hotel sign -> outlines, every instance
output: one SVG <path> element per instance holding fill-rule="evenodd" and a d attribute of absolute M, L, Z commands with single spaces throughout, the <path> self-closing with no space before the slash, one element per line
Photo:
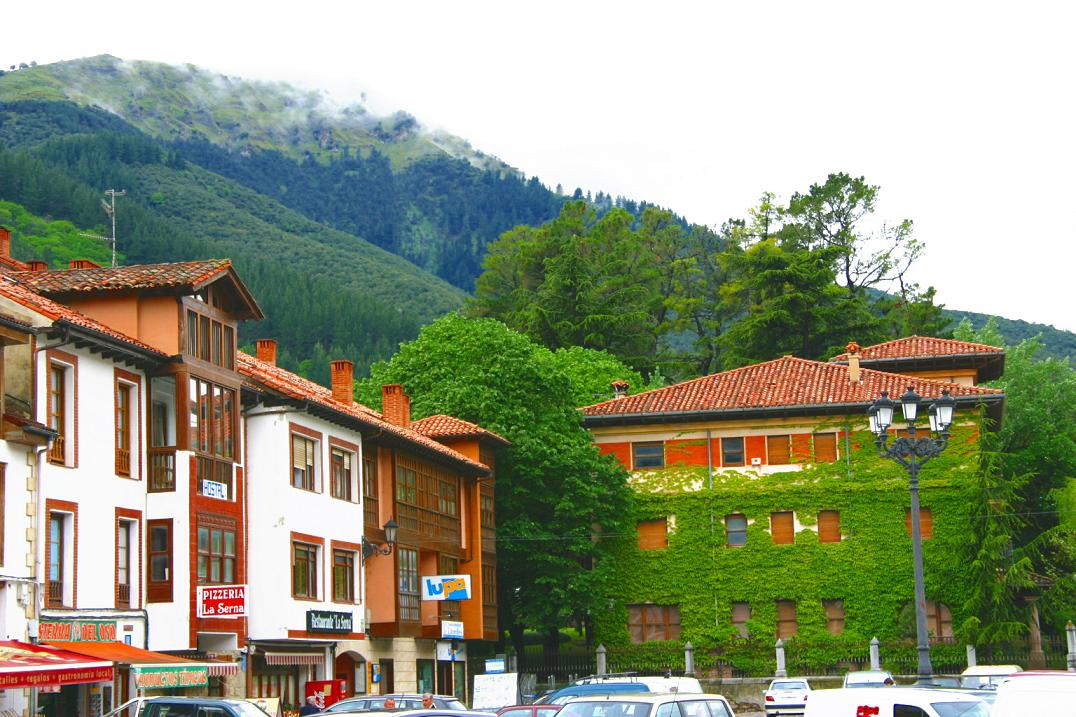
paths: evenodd
<path fill-rule="evenodd" d="M 307 631 L 314 633 L 353 633 L 353 614 L 349 612 L 337 612 L 313 610 L 308 610 L 306 614 Z"/>

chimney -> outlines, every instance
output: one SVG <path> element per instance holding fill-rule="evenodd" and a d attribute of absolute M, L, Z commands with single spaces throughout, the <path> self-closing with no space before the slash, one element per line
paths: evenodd
<path fill-rule="evenodd" d="M 611 386 L 613 390 L 613 399 L 621 399 L 626 397 L 630 384 L 623 380 L 618 379 L 611 382 Z"/>
<path fill-rule="evenodd" d="M 277 358 L 277 342 L 272 339 L 258 339 L 256 342 L 256 357 L 261 361 L 271 364 L 275 366 Z"/>
<path fill-rule="evenodd" d="M 11 243 L 10 232 L 8 228 L 0 225 L 0 256 L 4 257 L 11 258 Z"/>
<path fill-rule="evenodd" d="M 848 374 L 849 382 L 854 384 L 859 383 L 861 379 L 859 357 L 858 353 L 860 348 L 856 342 L 852 341 L 847 344 L 846 349 L 848 356 Z"/>
<path fill-rule="evenodd" d="M 334 400 L 349 405 L 353 404 L 354 398 L 353 373 L 353 363 L 348 360 L 332 360 L 330 364 L 332 393 Z"/>
<path fill-rule="evenodd" d="M 101 268 L 101 265 L 87 259 L 73 259 L 69 261 L 69 269 L 82 269 Z"/>
<path fill-rule="evenodd" d="M 28 271 L 33 272 L 42 272 L 47 271 L 48 267 L 47 263 L 45 261 L 37 260 L 32 260 L 27 263 Z"/>
<path fill-rule="evenodd" d="M 408 427 L 410 423 L 410 401 L 401 384 L 388 384 L 382 386 L 382 413 L 385 420 L 397 426 Z"/>

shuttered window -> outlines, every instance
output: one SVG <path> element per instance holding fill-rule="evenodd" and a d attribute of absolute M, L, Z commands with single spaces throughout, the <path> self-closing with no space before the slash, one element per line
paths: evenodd
<path fill-rule="evenodd" d="M 668 531 L 667 518 L 663 517 L 659 519 L 640 522 L 637 527 L 638 539 L 638 545 L 641 550 L 655 550 L 664 548 L 668 546 Z"/>
<path fill-rule="evenodd" d="M 835 462 L 837 459 L 837 454 L 836 433 L 826 433 L 822 434 L 813 434 L 814 444 L 815 462 L 819 463 L 830 462 Z"/>
<path fill-rule="evenodd" d="M 680 614 L 678 605 L 665 605 L 643 604 L 643 605 L 628 605 L 629 619 L 629 633 L 633 643 L 639 643 L 664 640 L 677 640 L 680 636 Z"/>
<path fill-rule="evenodd" d="M 818 532 L 819 542 L 824 543 L 833 543 L 841 541 L 840 522 L 840 515 L 838 511 L 832 510 L 821 510 L 818 515 Z"/>
<path fill-rule="evenodd" d="M 777 624 L 777 637 L 783 639 L 789 638 L 797 634 L 798 630 L 796 610 L 796 605 L 794 601 L 786 600 L 779 600 L 776 602 Z"/>
<path fill-rule="evenodd" d="M 745 639 L 749 637 L 747 622 L 751 617 L 750 605 L 746 602 L 732 602 L 731 618 L 732 624 L 737 630 L 740 637 Z"/>
<path fill-rule="evenodd" d="M 790 435 L 767 436 L 767 448 L 768 464 L 773 465 L 785 465 L 790 463 Z"/>
<path fill-rule="evenodd" d="M 771 531 L 772 539 L 774 544 L 794 544 L 794 524 L 793 513 L 789 511 L 771 513 Z"/>
<path fill-rule="evenodd" d="M 292 483 L 294 487 L 312 491 L 316 490 L 315 459 L 317 452 L 317 443 L 297 433 L 292 433 Z"/>
<path fill-rule="evenodd" d="M 931 509 L 920 507 L 920 530 L 922 539 L 932 538 L 933 534 L 933 522 Z M 910 536 L 912 532 L 911 512 L 910 508 L 906 510 L 906 531 Z"/>
<path fill-rule="evenodd" d="M 827 631 L 834 635 L 840 634 L 844 631 L 845 612 L 843 604 L 843 600 L 838 599 L 836 600 L 823 600 L 822 602 L 827 622 Z"/>

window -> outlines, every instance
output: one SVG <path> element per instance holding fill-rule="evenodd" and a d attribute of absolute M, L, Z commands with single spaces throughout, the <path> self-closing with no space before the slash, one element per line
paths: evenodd
<path fill-rule="evenodd" d="M 483 563 L 482 568 L 482 580 L 483 578 L 482 593 L 483 605 L 488 607 L 497 605 L 496 569 L 494 565 Z"/>
<path fill-rule="evenodd" d="M 230 500 L 234 499 L 233 488 L 233 463 L 202 456 L 197 456 L 196 463 L 196 471 L 197 485 L 199 494 L 224 500 Z"/>
<path fill-rule="evenodd" d="M 197 580 L 199 584 L 233 584 L 236 580 L 236 533 L 234 527 L 213 526 L 214 519 L 199 518 L 199 524 L 197 530 Z"/>
<path fill-rule="evenodd" d="M 794 544 L 794 514 L 790 511 L 783 511 L 771 513 L 771 530 L 772 540 L 774 544 Z"/>
<path fill-rule="evenodd" d="M 378 493 L 377 462 L 377 448 L 369 445 L 364 445 L 362 467 L 363 502 L 364 522 L 371 526 L 379 526 Z"/>
<path fill-rule="evenodd" d="M 71 607 L 66 601 L 68 590 L 65 583 L 66 563 L 70 551 L 66 534 L 68 515 L 63 513 L 53 512 L 49 514 L 49 528 L 47 554 L 48 563 L 46 570 L 48 578 L 47 606 L 52 608 Z"/>
<path fill-rule="evenodd" d="M 931 600 L 926 600 L 926 612 L 928 633 L 933 638 L 949 638 L 953 637 L 952 621 L 951 611 L 946 604 Z"/>
<path fill-rule="evenodd" d="M 837 433 L 832 433 L 814 434 L 813 438 L 814 448 L 814 460 L 819 463 L 826 462 L 835 462 L 837 459 L 837 445 L 836 441 Z"/>
<path fill-rule="evenodd" d="M 333 446 L 330 451 L 331 473 L 331 493 L 332 497 L 348 501 L 352 500 L 353 491 L 352 486 L 352 468 L 354 457 L 353 453 L 342 448 Z"/>
<path fill-rule="evenodd" d="M 344 602 L 351 603 L 355 601 L 355 551 L 333 549 L 333 600 L 337 602 Z"/>
<path fill-rule="evenodd" d="M 922 539 L 928 539 L 933 537 L 933 521 L 931 509 L 920 507 L 920 531 Z M 908 535 L 912 535 L 912 527 L 911 510 L 910 508 L 906 510 L 905 524 Z"/>
<path fill-rule="evenodd" d="M 292 544 L 292 594 L 294 598 L 311 599 L 316 599 L 318 595 L 318 546 L 295 541 Z"/>
<path fill-rule="evenodd" d="M 494 496 L 486 491 L 484 484 L 480 493 L 480 523 L 482 528 L 495 528 L 495 523 Z"/>
<path fill-rule="evenodd" d="M 316 491 L 316 458 L 318 451 L 318 443 L 294 431 L 291 435 L 292 443 L 292 485 L 297 488 L 310 491 Z"/>
<path fill-rule="evenodd" d="M 929 717 L 928 713 L 923 709 L 915 705 L 897 704 L 893 704 L 893 717 Z"/>
<path fill-rule="evenodd" d="M 745 462 L 744 459 L 744 441 L 743 437 L 721 438 L 722 466 L 743 466 Z"/>
<path fill-rule="evenodd" d="M 176 406 L 176 381 L 174 377 L 152 377 L 149 382 L 150 404 L 149 492 L 174 491 L 175 487 Z"/>
<path fill-rule="evenodd" d="M 399 618 L 402 621 L 418 622 L 420 618 L 420 589 L 418 566 L 418 552 L 412 549 L 398 548 L 398 591 L 400 599 Z"/>
<path fill-rule="evenodd" d="M 51 462 L 63 465 L 66 461 L 67 425 L 67 374 L 68 368 L 62 365 L 53 363 L 49 368 L 48 397 L 48 426 L 58 433 L 54 441 L 48 457 Z"/>
<path fill-rule="evenodd" d="M 637 526 L 638 545 L 641 550 L 655 550 L 664 548 L 668 546 L 668 522 L 666 516 L 659 519 L 639 522 Z"/>
<path fill-rule="evenodd" d="M 116 381 L 115 408 L 115 472 L 121 476 L 131 476 L 132 428 L 131 414 L 134 390 L 135 386 L 123 381 Z"/>
<path fill-rule="evenodd" d="M 746 544 L 746 536 L 747 522 L 746 517 L 741 514 L 733 514 L 725 517 L 726 531 L 726 540 L 727 546 L 742 546 Z"/>
<path fill-rule="evenodd" d="M 664 640 L 678 640 L 680 635 L 680 614 L 678 605 L 665 605 L 643 604 L 641 605 L 628 605 L 629 620 L 628 624 L 631 641 L 636 644 L 646 642 Z"/>
<path fill-rule="evenodd" d="M 6 463 L 0 463 L 0 566 L 4 565 L 4 537 L 6 526 L 6 515 L 5 511 L 6 505 Z"/>
<path fill-rule="evenodd" d="M 833 543 L 841 541 L 840 522 L 840 515 L 838 511 L 834 510 L 823 510 L 818 512 L 818 532 L 819 542 L 824 543 Z"/>
<path fill-rule="evenodd" d="M 664 459 L 663 444 L 660 442 L 650 442 L 646 443 L 632 443 L 632 460 L 634 469 L 653 468 L 660 468 L 664 467 Z"/>
<path fill-rule="evenodd" d="M 457 490 L 457 486 L 455 482 L 442 480 L 438 482 L 438 511 L 446 515 L 458 515 Z"/>
<path fill-rule="evenodd" d="M 135 522 L 119 518 L 116 525 L 116 608 L 126 609 L 131 607 L 131 542 L 132 529 Z"/>
<path fill-rule="evenodd" d="M 186 315 L 187 345 L 187 353 L 191 356 L 230 370 L 234 368 L 235 347 L 234 343 L 235 335 L 234 328 L 226 323 L 201 314 L 188 308 Z"/>
<path fill-rule="evenodd" d="M 148 551 L 149 575 L 147 597 L 148 602 L 172 602 L 172 519 L 163 519 L 161 520 L 147 520 L 147 529 L 149 546 Z"/>
<path fill-rule="evenodd" d="M 738 632 L 740 637 L 744 639 L 749 637 L 747 621 L 751 619 L 751 610 L 748 602 L 733 602 L 731 612 L 731 622 Z"/>
<path fill-rule="evenodd" d="M 786 600 L 777 600 L 776 605 L 777 629 L 777 637 L 781 639 L 789 638 L 795 635 L 798 631 L 796 611 L 796 605 L 794 601 Z"/>
<path fill-rule="evenodd" d="M 822 602 L 827 622 L 827 630 L 830 634 L 837 635 L 842 633 L 844 629 L 845 615 L 843 600 L 839 599 L 833 600 L 823 600 Z"/>
<path fill-rule="evenodd" d="M 235 441 L 236 432 L 235 423 L 235 391 L 191 376 L 189 383 L 190 442 L 192 450 L 231 461 L 236 454 L 237 448 Z"/>
<path fill-rule="evenodd" d="M 417 504 L 417 474 L 415 470 L 398 466 L 397 471 L 397 500 L 414 505 Z"/>
<path fill-rule="evenodd" d="M 767 462 L 771 465 L 785 465 L 791 463 L 790 454 L 790 435 L 767 436 Z"/>

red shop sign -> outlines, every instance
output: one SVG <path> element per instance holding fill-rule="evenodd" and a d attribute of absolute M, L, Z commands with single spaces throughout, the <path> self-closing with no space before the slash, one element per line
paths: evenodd
<path fill-rule="evenodd" d="M 197 618 L 239 618 L 247 616 L 247 585 L 213 585 L 211 586 L 198 586 L 197 591 Z"/>
<path fill-rule="evenodd" d="M 29 644 L 16 641 L 0 641 L 0 689 L 11 689 L 105 681 L 113 681 L 113 663 L 95 658 L 42 645 Z"/>

